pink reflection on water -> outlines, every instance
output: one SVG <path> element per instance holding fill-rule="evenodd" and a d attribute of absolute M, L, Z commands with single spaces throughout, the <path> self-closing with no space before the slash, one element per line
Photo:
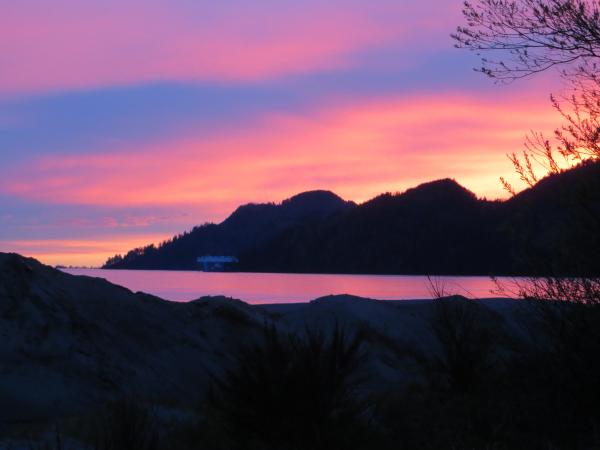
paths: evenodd
<path fill-rule="evenodd" d="M 285 303 L 306 302 L 329 294 L 350 294 L 362 297 L 386 300 L 417 299 L 431 298 L 428 279 L 424 276 L 341 275 L 252 273 L 213 273 L 185 271 L 102 270 L 97 269 L 70 269 L 65 271 L 75 275 L 84 275 L 104 278 L 113 283 L 124 286 L 133 291 L 143 291 L 172 301 L 188 301 L 207 295 L 222 295 L 239 299 L 251 304 Z M 458 294 L 478 298 L 488 298 L 498 296 L 493 294 L 496 284 L 488 277 L 450 277 L 435 277 L 436 285 L 443 286 L 447 294 Z"/>

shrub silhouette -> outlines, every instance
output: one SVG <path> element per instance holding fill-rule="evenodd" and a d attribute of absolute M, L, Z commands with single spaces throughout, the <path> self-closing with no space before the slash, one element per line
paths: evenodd
<path fill-rule="evenodd" d="M 351 337 L 337 325 L 330 334 L 307 330 L 302 336 L 285 334 L 272 327 L 265 329 L 262 343 L 244 348 L 238 353 L 235 367 L 215 382 L 216 389 L 210 403 L 222 420 L 232 441 L 232 448 L 314 449 L 359 448 L 362 442 L 361 430 L 365 419 L 366 405 L 360 398 L 359 391 L 362 384 L 361 371 L 364 359 L 361 347 L 361 337 L 357 335 Z"/>
<path fill-rule="evenodd" d="M 524 300 L 530 311 L 529 320 L 525 321 L 525 326 L 533 337 L 532 342 L 522 348 L 516 371 L 528 374 L 528 378 L 537 377 L 529 382 L 545 387 L 552 393 L 553 405 L 548 405 L 548 409 L 560 410 L 567 416 L 583 418 L 578 421 L 567 421 L 572 423 L 571 428 L 580 430 L 590 426 L 600 427 L 600 413 L 597 406 L 600 402 L 600 360 L 598 356 L 600 352 L 600 278 L 565 278 L 551 277 L 538 279 L 529 279 L 519 285 L 519 297 Z"/>
<path fill-rule="evenodd" d="M 92 438 L 94 450 L 156 450 L 160 449 L 159 440 L 159 422 L 152 412 L 140 403 L 132 399 L 121 399 L 103 408 L 92 421 Z"/>
<path fill-rule="evenodd" d="M 476 387 L 488 373 L 496 361 L 495 351 L 499 335 L 499 330 L 492 330 L 490 323 L 493 319 L 492 314 L 474 300 L 469 300 L 459 296 L 434 299 L 429 325 L 434 337 L 438 348 L 437 352 L 414 351 L 417 362 L 421 365 L 434 388 L 449 390 L 456 393 L 465 393 Z"/>

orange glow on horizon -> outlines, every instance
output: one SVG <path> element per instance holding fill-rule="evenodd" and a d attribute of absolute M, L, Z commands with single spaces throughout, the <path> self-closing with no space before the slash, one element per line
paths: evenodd
<path fill-rule="evenodd" d="M 103 264 L 109 257 L 126 252 L 131 249 L 155 243 L 156 244 L 173 236 L 151 234 L 141 234 L 132 236 L 104 236 L 87 239 L 68 240 L 60 239 L 36 239 L 9 241 L 0 241 L 1 252 L 13 252 L 37 259 L 45 264 L 52 265 L 92 266 L 97 267 Z"/>
<path fill-rule="evenodd" d="M 46 157 L 15 172 L 12 177 L 0 183 L 0 188 L 11 195 L 39 201 L 112 206 L 223 204 L 231 208 L 245 202 L 280 200 L 302 191 L 313 189 L 329 189 L 345 198 L 361 202 L 385 191 L 401 191 L 423 182 L 446 177 L 453 178 L 480 196 L 494 198 L 506 196 L 498 180 L 501 175 L 513 182 L 517 179 L 505 154 L 521 149 L 525 134 L 522 124 L 526 123 L 535 129 L 549 130 L 556 121 L 556 114 L 544 104 L 535 105 L 523 97 L 492 101 L 454 94 L 443 96 L 415 97 L 330 106 L 312 116 L 266 116 L 255 130 L 203 137 L 189 136 L 159 143 L 141 143 L 139 147 L 130 147 L 76 157 Z M 164 148 L 171 149 L 166 158 Z"/>

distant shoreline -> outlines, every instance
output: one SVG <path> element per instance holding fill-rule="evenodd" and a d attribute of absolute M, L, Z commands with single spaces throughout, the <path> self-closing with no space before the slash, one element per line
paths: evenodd
<path fill-rule="evenodd" d="M 308 303 L 312 300 L 330 295 L 348 295 L 385 301 L 401 301 L 427 299 L 433 298 L 432 284 L 442 288 L 445 294 L 456 294 L 471 298 L 486 298 L 509 297 L 498 294 L 498 286 L 495 280 L 487 276 L 440 276 L 402 275 L 336 274 L 304 274 L 232 272 L 212 272 L 161 270 L 131 270 L 65 269 L 65 273 L 105 279 L 114 284 L 125 287 L 133 292 L 145 292 L 170 301 L 189 302 L 202 297 L 222 297 L 239 299 L 249 304 L 273 304 Z M 501 278 L 497 281 L 507 285 L 521 280 L 517 278 Z"/>
<path fill-rule="evenodd" d="M 154 272 L 158 271 L 171 272 L 185 272 L 196 273 L 219 274 L 225 274 L 229 273 L 236 274 L 260 274 L 289 275 L 339 276 L 370 276 L 393 277 L 412 277 L 416 276 L 423 277 L 459 277 L 464 278 L 473 277 L 504 278 L 528 278 L 532 275 L 524 274 L 517 275 L 513 274 L 498 274 L 492 275 L 484 273 L 471 273 L 467 274 L 455 273 L 443 273 L 429 274 L 417 272 L 413 273 L 357 272 L 307 272 L 263 271 L 209 271 L 186 269 L 152 268 L 117 268 L 95 267 L 64 267 L 54 266 L 60 270 L 91 270 L 114 271 L 125 271 Z"/>

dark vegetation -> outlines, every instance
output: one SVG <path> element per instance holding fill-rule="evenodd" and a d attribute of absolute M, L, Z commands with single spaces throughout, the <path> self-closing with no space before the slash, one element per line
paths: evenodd
<path fill-rule="evenodd" d="M 522 334 L 509 333 L 508 325 L 475 301 L 451 297 L 437 300 L 430 318 L 436 348 L 426 351 L 406 348 L 422 370 L 424 380 L 420 384 L 364 389 L 368 376 L 360 350 L 362 341 L 369 335 L 347 336 L 338 328 L 330 334 L 309 333 L 304 336 L 287 336 L 268 328 L 263 344 L 240 351 L 236 365 L 216 386 L 215 397 L 209 402 L 205 420 L 197 425 L 206 432 L 217 430 L 212 448 L 307 449 L 586 449 L 600 446 L 600 413 L 598 409 L 600 369 L 597 358 L 600 347 L 600 334 L 597 330 L 599 305 L 567 301 L 528 300 L 522 306 L 527 313 L 519 324 Z"/>
<path fill-rule="evenodd" d="M 385 403 L 383 415 L 396 439 L 404 443 L 396 448 L 527 449 L 578 449 L 597 448 L 599 442 L 597 433 L 600 416 L 593 406 L 599 392 L 597 384 L 589 381 L 600 377 L 597 364 L 572 364 L 570 358 L 591 362 L 599 348 L 597 335 L 584 346 L 574 345 L 566 335 L 557 340 L 549 334 L 543 334 L 535 321 L 524 323 L 529 337 L 516 338 L 502 333 L 502 329 L 490 329 L 490 321 L 472 322 L 470 318 L 479 313 L 474 310 L 465 315 L 464 308 L 478 308 L 472 304 L 459 306 L 460 312 L 454 315 L 467 323 L 455 323 L 435 320 L 433 325 L 441 330 L 435 334 L 443 340 L 441 361 L 435 364 L 425 363 L 430 382 L 428 388 L 420 387 L 412 391 L 402 390 L 395 392 L 394 400 Z M 469 339 L 479 334 L 484 340 L 476 341 Z M 587 312 L 598 311 L 595 306 L 587 308 Z M 575 327 L 579 330 L 587 325 L 578 323 Z M 549 305 L 529 305 L 546 309 Z"/>
<path fill-rule="evenodd" d="M 551 176 L 506 201 L 481 200 L 452 180 L 442 180 L 425 184 L 400 194 L 384 194 L 358 206 L 344 202 L 333 194 L 322 192 L 305 193 L 279 205 L 249 205 L 241 207 L 221 224 L 204 225 L 160 245 L 133 250 L 124 257 L 115 257 L 106 262 L 105 268 L 150 269 L 197 269 L 195 257 L 205 254 L 236 255 L 241 262 L 233 270 L 276 272 L 498 275 L 502 274 L 537 275 L 600 274 L 600 236 L 596 231 L 600 225 L 600 163 L 583 163 L 572 170 Z M 568 258 L 576 253 L 581 262 L 576 268 Z"/>
<path fill-rule="evenodd" d="M 314 191 L 297 195 L 277 205 L 273 204 L 248 204 L 240 207 L 224 221 L 219 224 L 204 224 L 162 243 L 157 247 L 153 245 L 132 250 L 122 257 L 118 255 L 106 261 L 105 268 L 152 269 L 174 269 L 185 270 L 198 269 L 196 257 L 206 255 L 241 255 L 251 249 L 262 245 L 280 232 L 301 223 L 315 223 L 324 218 L 355 206 L 352 202 L 346 202 L 332 193 L 323 191 Z"/>
<path fill-rule="evenodd" d="M 272 327 L 265 327 L 262 340 L 241 346 L 230 367 L 214 377 L 213 387 L 206 399 L 197 406 L 194 416 L 175 420 L 167 418 L 138 400 L 123 400 L 54 428 L 45 446 L 30 448 L 73 449 L 74 439 L 96 450 L 161 449 L 279 450 L 358 449 L 524 449 L 531 450 L 566 449 L 570 450 L 598 448 L 600 420 L 600 367 L 597 356 L 600 351 L 600 306 L 599 302 L 523 300 L 523 315 L 517 323 L 510 324 L 476 301 L 456 296 L 437 299 L 432 307 L 429 322 L 435 341 L 432 347 L 407 346 L 398 352 L 398 358 L 411 357 L 423 373 L 420 383 L 376 386 L 369 384 L 369 368 L 366 362 L 363 344 L 372 337 L 364 330 L 351 334 L 338 325 L 330 332 L 312 331 L 291 335 Z"/>
<path fill-rule="evenodd" d="M 552 107 L 563 117 L 563 124 L 557 127 L 550 138 L 539 132 L 532 132 L 528 138 L 522 156 L 513 153 L 509 156 L 522 181 L 533 187 L 539 179 L 537 169 L 543 169 L 543 173 L 559 174 L 567 167 L 571 167 L 585 160 L 596 161 L 600 159 L 600 80 L 599 72 L 600 52 L 600 4 L 594 0 L 473 0 L 464 2 L 463 13 L 465 24 L 458 27 L 453 37 L 458 48 L 465 48 L 476 52 L 481 58 L 481 66 L 475 69 L 500 83 L 508 83 L 553 69 L 560 74 L 566 89 L 558 95 L 550 95 Z M 507 190 L 514 193 L 512 186 L 501 178 L 502 182 Z"/>
<path fill-rule="evenodd" d="M 365 444 L 367 402 L 362 398 L 360 389 L 364 381 L 363 357 L 360 336 L 350 336 L 342 329 L 337 327 L 329 334 L 309 330 L 304 335 L 292 335 L 283 333 L 274 328 L 265 328 L 263 343 L 244 348 L 238 354 L 236 364 L 221 377 L 215 379 L 215 389 L 208 403 L 210 411 L 205 427 L 222 427 L 228 442 L 226 448 L 239 449 L 285 449 L 308 448 L 314 449 L 343 448 L 363 448 Z"/>
<path fill-rule="evenodd" d="M 94 450 L 120 450 L 125 449 L 148 450 L 159 450 L 161 437 L 159 431 L 159 421 L 155 413 L 149 408 L 132 398 L 125 398 L 109 404 L 93 415 L 87 422 L 89 427 L 88 432 Z"/>

